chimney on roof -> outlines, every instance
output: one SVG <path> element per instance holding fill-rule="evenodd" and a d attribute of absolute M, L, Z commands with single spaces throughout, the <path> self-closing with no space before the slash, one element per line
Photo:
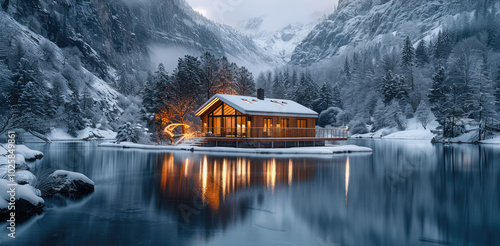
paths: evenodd
<path fill-rule="evenodd" d="M 257 98 L 260 100 L 264 100 L 264 91 L 265 93 L 264 89 L 260 88 L 257 90 Z"/>

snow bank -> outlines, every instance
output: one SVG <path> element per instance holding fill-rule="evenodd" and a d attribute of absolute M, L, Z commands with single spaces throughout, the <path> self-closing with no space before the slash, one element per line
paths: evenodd
<path fill-rule="evenodd" d="M 34 209 L 43 207 L 44 201 L 37 193 L 39 194 L 35 188 L 29 185 L 17 185 L 15 194 L 16 200 L 16 204 L 17 206 L 19 200 L 24 200 L 33 206 L 27 210 L 19 208 L 20 207 L 16 206 L 16 213 L 21 212 L 29 212 Z M 0 179 L 0 200 L 7 201 L 10 199 L 10 195 L 7 191 L 12 187 L 8 186 L 10 182 L 4 179 Z M 0 202 L 0 211 L 4 212 L 7 208 L 4 202 Z"/>
<path fill-rule="evenodd" d="M 51 129 L 51 132 L 46 136 L 53 141 L 66 141 L 77 140 L 100 139 L 108 139 L 108 140 L 116 138 L 117 133 L 109 129 L 105 130 L 90 127 L 86 127 L 85 129 L 77 131 L 77 137 L 71 136 L 65 129 L 55 128 Z"/>
<path fill-rule="evenodd" d="M 489 139 L 488 139 L 480 141 L 481 143 L 488 144 L 500 144 L 500 135 Z"/>
<path fill-rule="evenodd" d="M 384 128 L 377 131 L 373 133 L 360 134 L 356 134 L 350 137 L 353 138 L 373 138 L 396 139 L 419 140 L 433 140 L 434 134 L 430 131 L 437 128 L 438 122 L 434 121 L 430 122 L 424 130 L 423 126 L 417 119 L 413 118 L 408 120 L 408 124 L 405 130 L 399 131 L 395 128 Z"/>
<path fill-rule="evenodd" d="M 103 147 L 131 148 L 138 149 L 161 150 L 180 150 L 189 151 L 212 152 L 244 153 L 255 154 L 288 154 L 286 155 L 295 154 L 335 154 L 342 153 L 365 152 L 372 152 L 372 149 L 366 147 L 362 147 L 354 145 L 333 146 L 315 147 L 305 147 L 283 148 L 243 148 L 221 147 L 204 147 L 181 145 L 183 146 L 168 146 L 146 145 L 138 144 L 127 142 L 123 142 L 119 144 L 115 143 L 103 143 L 98 146 Z"/>
<path fill-rule="evenodd" d="M 16 145 L 15 152 L 17 158 L 17 155 L 22 155 L 27 160 L 31 160 L 40 159 L 43 157 L 43 153 L 39 151 L 30 149 L 24 145 Z"/>

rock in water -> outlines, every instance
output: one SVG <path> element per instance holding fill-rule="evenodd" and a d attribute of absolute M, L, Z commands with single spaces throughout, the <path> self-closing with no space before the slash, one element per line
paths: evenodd
<path fill-rule="evenodd" d="M 28 217 L 36 213 L 41 212 L 44 205 L 44 200 L 40 196 L 40 191 L 29 185 L 17 185 L 15 188 L 15 210 L 16 216 L 19 216 L 21 218 Z M 4 192 L 10 190 L 9 181 L 4 179 L 0 179 L 0 191 L 2 191 L 0 194 L 0 218 L 7 218 L 11 211 L 8 209 L 9 201 L 12 195 L 8 192 Z"/>
<path fill-rule="evenodd" d="M 66 194 L 75 193 L 89 193 L 94 191 L 94 182 L 84 175 L 80 173 L 73 172 L 62 170 L 57 170 L 48 177 L 53 178 L 52 189 L 48 192 L 53 194 L 58 193 Z"/>

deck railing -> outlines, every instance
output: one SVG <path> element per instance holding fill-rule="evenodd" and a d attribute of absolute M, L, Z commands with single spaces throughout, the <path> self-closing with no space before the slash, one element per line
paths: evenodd
<path fill-rule="evenodd" d="M 331 138 L 329 139 L 347 138 L 348 134 L 346 128 L 293 128 L 271 127 L 239 127 L 235 128 L 219 127 L 220 128 L 212 127 L 210 128 L 202 128 L 202 132 L 205 137 L 220 137 L 243 138 Z"/>

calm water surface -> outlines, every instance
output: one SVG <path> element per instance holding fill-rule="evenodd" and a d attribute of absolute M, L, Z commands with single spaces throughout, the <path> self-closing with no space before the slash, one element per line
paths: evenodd
<path fill-rule="evenodd" d="M 96 183 L 96 191 L 88 196 L 65 198 L 60 197 L 46 198 L 45 212 L 18 226 L 16 240 L 7 238 L 7 230 L 0 234 L 0 245 L 500 245 L 500 145 L 434 145 L 425 141 L 357 140 L 350 143 L 374 148 L 373 154 L 324 156 L 282 156 L 248 155 L 234 156 L 184 152 L 161 152 L 100 148 L 93 142 L 38 144 L 27 144 L 31 148 L 44 151 L 44 159 L 31 164 L 32 170 L 42 176 L 50 170 L 63 169 L 84 173 Z"/>

